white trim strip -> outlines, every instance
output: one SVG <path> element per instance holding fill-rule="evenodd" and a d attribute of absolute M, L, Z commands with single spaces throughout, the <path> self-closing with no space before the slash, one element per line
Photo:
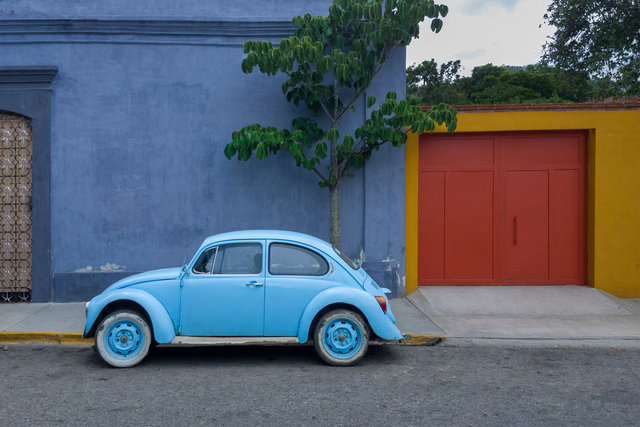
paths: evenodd
<path fill-rule="evenodd" d="M 288 344 L 299 344 L 298 337 L 208 337 L 186 336 L 177 336 L 172 340 L 171 344 L 186 345 L 266 345 L 273 344 L 277 345 Z"/>

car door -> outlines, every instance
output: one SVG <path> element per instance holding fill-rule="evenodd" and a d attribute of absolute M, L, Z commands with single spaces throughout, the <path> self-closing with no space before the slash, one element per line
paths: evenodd
<path fill-rule="evenodd" d="M 180 335 L 187 336 L 262 336 L 264 317 L 264 285 L 265 281 L 264 262 L 264 241 L 235 241 L 216 244 L 204 249 L 183 279 L 181 291 Z"/>
<path fill-rule="evenodd" d="M 328 288 L 337 285 L 333 278 L 334 267 L 328 259 L 313 248 L 287 242 L 268 241 L 268 259 L 266 277 L 265 302 L 265 336 L 297 336 L 300 319 L 309 302 L 319 293 Z"/>

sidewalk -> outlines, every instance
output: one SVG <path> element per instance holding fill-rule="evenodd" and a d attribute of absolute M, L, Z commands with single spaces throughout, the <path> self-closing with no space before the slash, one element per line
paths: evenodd
<path fill-rule="evenodd" d="M 581 286 L 464 286 L 458 287 L 442 286 L 438 287 L 423 287 L 404 298 L 391 300 L 390 304 L 399 328 L 405 335 L 404 345 L 432 345 L 445 338 L 447 345 L 481 344 L 498 345 L 591 346 L 640 346 L 640 299 L 620 299 L 593 288 Z M 2 303 L 0 307 L 0 344 L 23 342 L 46 342 L 70 344 L 92 344 L 94 340 L 85 340 L 81 337 L 84 324 L 84 303 Z"/>
<path fill-rule="evenodd" d="M 33 343 L 86 344 L 91 344 L 93 340 L 86 340 L 82 338 L 85 318 L 84 313 L 84 302 L 80 303 L 6 303 L 0 304 L 0 344 L 19 343 Z"/>

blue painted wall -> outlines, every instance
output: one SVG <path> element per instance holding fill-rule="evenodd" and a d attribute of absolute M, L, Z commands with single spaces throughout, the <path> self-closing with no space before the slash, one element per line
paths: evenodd
<path fill-rule="evenodd" d="M 233 131 L 253 122 L 286 127 L 299 112 L 284 100 L 278 79 L 241 72 L 242 42 L 248 39 L 280 40 L 289 29 L 287 23 L 294 14 L 325 14 L 330 1 L 275 0 L 259 2 L 244 0 L 231 2 L 173 1 L 122 1 L 23 0 L 0 2 L 0 66 L 53 65 L 59 70 L 52 84 L 51 113 L 51 263 L 50 300 L 85 300 L 122 275 L 155 268 L 179 265 L 185 256 L 190 257 L 205 237 L 219 232 L 251 228 L 285 228 L 329 239 L 328 190 L 319 188 L 314 173 L 296 168 L 288 154 L 264 161 L 228 161 L 222 152 Z M 354 258 L 364 253 L 366 266 L 380 283 L 397 291 L 404 275 L 404 151 L 385 146 L 365 167 L 343 185 L 341 194 L 343 249 Z M 371 92 L 382 98 L 388 89 L 404 96 L 405 51 L 397 51 L 378 78 Z M 365 119 L 364 99 L 358 112 L 352 114 L 346 126 L 359 124 Z M 102 268 L 125 271 L 96 273 Z"/>

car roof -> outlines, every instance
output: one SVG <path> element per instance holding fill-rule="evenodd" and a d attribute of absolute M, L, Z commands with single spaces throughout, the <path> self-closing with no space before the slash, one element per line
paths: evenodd
<path fill-rule="evenodd" d="M 256 239 L 267 239 L 288 241 L 302 243 L 314 246 L 331 254 L 332 247 L 328 242 L 313 236 L 306 234 L 297 232 L 282 230 L 242 230 L 238 231 L 228 232 L 210 236 L 205 239 L 201 246 L 206 246 L 212 243 L 227 240 Z"/>

